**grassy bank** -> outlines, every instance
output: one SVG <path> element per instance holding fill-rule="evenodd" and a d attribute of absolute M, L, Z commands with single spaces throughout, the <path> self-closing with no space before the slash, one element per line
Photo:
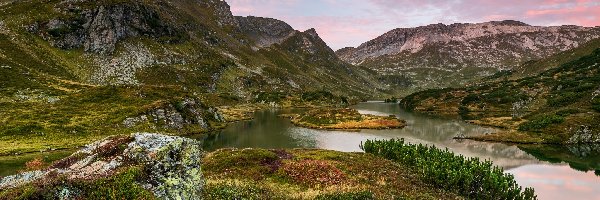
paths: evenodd
<path fill-rule="evenodd" d="M 385 129 L 402 128 L 406 125 L 405 121 L 398 119 L 394 116 L 379 116 L 363 114 L 360 114 L 357 110 L 348 108 L 319 108 L 315 109 L 311 109 L 304 113 L 298 114 L 284 115 L 290 117 L 293 124 L 298 126 L 315 129 L 338 130 L 349 130 L 372 129 Z"/>
<path fill-rule="evenodd" d="M 369 154 L 359 153 L 347 153 L 324 150 L 295 149 L 291 150 L 237 149 L 222 149 L 208 154 L 203 160 L 205 177 L 207 178 L 205 190 L 205 199 L 455 199 L 460 197 L 454 193 L 432 187 L 423 181 L 423 177 L 418 176 L 416 171 L 406 167 Z"/>

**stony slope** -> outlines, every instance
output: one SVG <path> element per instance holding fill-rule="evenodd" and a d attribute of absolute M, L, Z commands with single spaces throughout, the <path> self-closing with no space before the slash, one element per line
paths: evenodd
<path fill-rule="evenodd" d="M 436 88 L 452 86 L 463 86 L 479 78 L 491 75 L 501 70 L 512 70 L 526 61 L 542 59 L 556 53 L 572 49 L 600 36 L 600 28 L 572 26 L 541 27 L 537 26 L 531 26 L 521 22 L 508 20 L 471 24 L 453 24 L 449 25 L 437 24 L 413 28 L 403 28 L 395 29 L 361 45 L 355 49 L 351 47 L 338 50 L 337 55 L 346 62 L 367 67 L 376 70 L 381 74 L 402 75 L 407 83 L 414 88 Z"/>

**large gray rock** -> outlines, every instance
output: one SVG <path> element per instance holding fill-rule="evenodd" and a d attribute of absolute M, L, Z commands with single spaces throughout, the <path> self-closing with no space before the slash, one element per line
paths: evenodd
<path fill-rule="evenodd" d="M 46 178 L 54 177 L 58 174 L 71 180 L 97 178 L 105 177 L 113 175 L 120 169 L 125 167 L 142 165 L 148 172 L 148 180 L 138 183 L 151 191 L 160 199 L 200 199 L 204 182 L 201 170 L 201 162 L 203 154 L 201 147 L 201 142 L 192 139 L 148 133 L 136 133 L 129 136 L 113 136 L 97 142 L 90 144 L 68 157 L 55 163 L 49 168 L 44 170 L 28 172 L 3 178 L 0 182 L 0 190 L 17 187 L 37 181 L 42 181 Z M 118 149 L 125 146 L 124 150 Z"/>

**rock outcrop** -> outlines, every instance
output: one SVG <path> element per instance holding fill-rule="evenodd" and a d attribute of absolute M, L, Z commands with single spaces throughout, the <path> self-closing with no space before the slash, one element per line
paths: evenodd
<path fill-rule="evenodd" d="M 239 25 L 240 31 L 254 41 L 256 46 L 260 48 L 264 47 L 268 47 L 274 44 L 279 44 L 297 32 L 291 27 L 291 26 L 284 22 L 276 19 L 259 17 L 249 16 L 245 17 L 237 16 L 235 18 Z"/>
<path fill-rule="evenodd" d="M 151 124 L 154 130 L 158 131 L 163 130 L 168 130 L 183 131 L 183 129 L 192 129 L 192 126 L 196 128 L 197 132 L 206 132 L 213 129 L 209 125 L 209 121 L 218 122 L 225 122 L 224 117 L 214 108 L 206 106 L 196 99 L 191 98 L 187 98 L 175 103 L 163 102 L 157 104 L 156 107 L 151 108 L 144 113 L 138 116 L 126 118 L 121 124 L 127 128 L 131 128 L 143 124 Z"/>
<path fill-rule="evenodd" d="M 64 1 L 54 8 L 72 18 L 68 19 L 55 18 L 48 21 L 35 24 L 29 28 L 31 32 L 36 32 L 46 39 L 54 46 L 59 48 L 68 49 L 79 48 L 83 47 L 85 51 L 90 52 L 104 54 L 111 54 L 115 49 L 117 42 L 127 38 L 141 36 L 146 36 L 170 43 L 181 41 L 185 38 L 183 28 L 177 27 L 172 23 L 162 17 L 153 9 L 141 3 L 116 4 L 110 5 L 102 5 L 95 7 L 87 8 L 80 5 L 83 2 L 73 1 Z"/>
<path fill-rule="evenodd" d="M 200 199 L 204 182 L 201 170 L 201 161 L 203 154 L 200 142 L 192 139 L 148 133 L 136 133 L 129 136 L 115 136 L 90 144 L 68 157 L 54 163 L 46 169 L 18 174 L 0 179 L 0 191 L 23 186 L 30 183 L 39 185 L 42 187 L 53 179 L 60 177 L 67 181 L 90 180 L 112 176 L 131 166 L 141 166 L 144 170 L 147 179 L 136 183 L 150 191 L 160 199 Z M 69 195 L 66 199 L 76 199 L 87 194 L 77 194 L 77 188 L 66 188 L 43 188 L 49 190 L 56 189 L 58 195 L 66 190 Z"/>

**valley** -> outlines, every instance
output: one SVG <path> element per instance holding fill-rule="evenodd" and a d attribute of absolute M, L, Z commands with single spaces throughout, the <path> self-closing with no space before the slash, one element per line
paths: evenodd
<path fill-rule="evenodd" d="M 355 47 L 332 50 L 324 38 L 331 38 L 330 33 L 313 28 L 298 30 L 282 20 L 267 17 L 235 16 L 227 0 L 150 0 L 146 1 L 114 0 L 7 0 L 0 2 L 0 199 L 395 199 L 593 199 L 599 197 L 600 147 L 600 28 L 570 25 L 554 26 L 537 26 L 514 20 L 427 25 L 410 28 L 397 28 Z"/>

